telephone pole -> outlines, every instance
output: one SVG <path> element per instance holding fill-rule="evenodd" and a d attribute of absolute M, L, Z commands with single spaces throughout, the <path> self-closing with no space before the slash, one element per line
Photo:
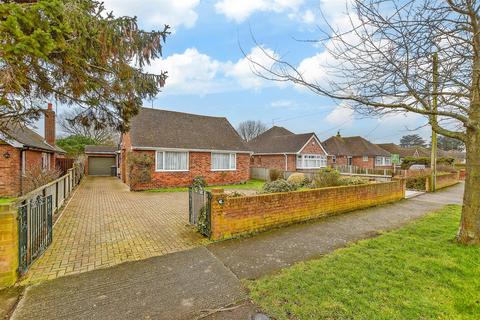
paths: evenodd
<path fill-rule="evenodd" d="M 431 171 L 432 169 L 431 178 L 432 185 L 431 187 L 431 191 L 436 191 L 437 164 L 437 134 L 433 128 L 433 123 L 437 123 L 437 115 L 436 115 L 438 108 L 438 54 L 436 51 L 433 55 L 433 89 L 432 96 L 433 94 L 432 109 L 433 109 L 432 122 L 431 152 Z"/>

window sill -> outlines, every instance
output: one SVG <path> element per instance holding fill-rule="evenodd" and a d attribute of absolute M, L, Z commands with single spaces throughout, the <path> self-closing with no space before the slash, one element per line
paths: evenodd
<path fill-rule="evenodd" d="M 227 171 L 235 171 L 238 169 L 211 169 L 212 172 L 216 172 Z"/>
<path fill-rule="evenodd" d="M 189 170 L 155 170 L 155 172 L 159 172 L 160 173 L 165 172 L 169 173 L 167 172 L 189 172 Z"/>

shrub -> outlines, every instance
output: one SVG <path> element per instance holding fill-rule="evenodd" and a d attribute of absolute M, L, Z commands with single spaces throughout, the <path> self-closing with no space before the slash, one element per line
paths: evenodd
<path fill-rule="evenodd" d="M 237 191 L 234 191 L 227 193 L 227 196 L 231 198 L 242 197 L 246 196 L 245 194 Z"/>
<path fill-rule="evenodd" d="M 61 176 L 61 171 L 55 168 L 53 169 L 42 169 L 42 164 L 38 161 L 26 167 L 24 176 L 22 177 L 23 187 L 23 192 L 27 193 L 36 189 L 50 182 L 55 180 Z"/>
<path fill-rule="evenodd" d="M 283 171 L 276 169 L 270 169 L 269 172 L 269 177 L 270 181 L 275 181 L 280 179 L 283 178 Z"/>
<path fill-rule="evenodd" d="M 308 183 L 308 179 L 306 175 L 303 173 L 293 173 L 288 177 L 287 182 L 290 182 L 288 183 L 296 185 L 299 187 L 301 187 L 307 184 Z"/>
<path fill-rule="evenodd" d="M 142 153 L 138 154 L 133 152 L 130 152 L 127 157 L 128 160 L 130 185 L 134 188 L 139 184 L 143 183 L 147 183 L 151 181 L 151 177 L 152 167 L 154 163 L 154 158 L 147 154 Z"/>
<path fill-rule="evenodd" d="M 312 186 L 318 188 L 336 186 L 341 185 L 341 177 L 339 171 L 336 170 L 331 168 L 326 168 L 320 170 L 314 174 L 313 180 L 312 182 Z"/>
<path fill-rule="evenodd" d="M 410 177 L 406 178 L 406 188 L 411 190 L 426 191 L 426 182 L 427 176 L 418 176 L 414 177 Z"/>
<path fill-rule="evenodd" d="M 287 192 L 294 191 L 298 188 L 297 187 L 296 185 L 290 183 L 283 179 L 279 179 L 279 180 L 272 181 L 265 184 L 263 188 L 263 193 L 272 193 Z"/>
<path fill-rule="evenodd" d="M 341 185 L 357 185 L 368 184 L 369 182 L 368 180 L 358 177 L 343 177 L 340 179 Z"/>

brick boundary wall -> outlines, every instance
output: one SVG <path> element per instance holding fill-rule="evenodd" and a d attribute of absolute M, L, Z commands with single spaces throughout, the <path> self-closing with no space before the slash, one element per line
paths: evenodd
<path fill-rule="evenodd" d="M 448 187 L 456 184 L 459 183 L 460 179 L 460 173 L 458 172 L 450 172 L 452 173 L 438 175 L 436 181 L 436 186 L 437 190 L 440 189 Z M 426 188 L 427 192 L 431 192 L 431 177 L 427 177 L 426 186 Z"/>
<path fill-rule="evenodd" d="M 0 289 L 11 286 L 17 281 L 18 273 L 17 275 L 18 265 L 18 232 L 17 211 L 14 204 L 0 204 Z"/>
<path fill-rule="evenodd" d="M 378 183 L 354 186 L 345 186 L 281 193 L 259 195 L 242 197 L 227 197 L 222 189 L 212 190 L 211 215 L 211 240 L 217 240 L 224 239 L 265 230 L 288 224 L 346 212 L 401 200 L 405 198 L 405 179 L 399 179 L 391 182 Z"/>

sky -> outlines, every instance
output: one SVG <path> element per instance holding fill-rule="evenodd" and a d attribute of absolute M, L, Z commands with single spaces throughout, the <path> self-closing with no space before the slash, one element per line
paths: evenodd
<path fill-rule="evenodd" d="M 161 30 L 164 24 L 171 25 L 172 33 L 166 40 L 162 58 L 154 61 L 148 68 L 149 73 L 167 70 L 169 77 L 161 93 L 152 101 L 145 101 L 143 106 L 198 114 L 227 117 L 234 127 L 244 120 L 260 120 L 269 127 L 273 125 L 283 126 L 296 133 L 315 132 L 322 141 L 340 131 L 343 136 L 361 135 L 373 142 L 398 142 L 402 135 L 416 133 L 428 139 L 431 131 L 428 127 L 414 130 L 426 123 L 426 119 L 414 114 L 398 114 L 381 118 L 365 118 L 336 101 L 313 94 L 305 89 L 288 84 L 263 80 L 252 73 L 251 67 L 242 50 L 255 60 L 268 64 L 257 44 L 270 53 L 284 58 L 300 69 L 311 79 L 322 82 L 329 76 L 320 64 L 329 60 L 328 54 L 312 42 L 301 42 L 295 39 L 316 39 L 320 37 L 319 29 L 323 27 L 324 21 L 322 16 L 334 25 L 340 25 L 344 21 L 345 0 L 184 0 L 145 0 L 141 1 L 119 0 L 104 0 L 106 8 L 117 16 L 124 15 L 137 16 L 140 27 L 145 30 Z"/>

